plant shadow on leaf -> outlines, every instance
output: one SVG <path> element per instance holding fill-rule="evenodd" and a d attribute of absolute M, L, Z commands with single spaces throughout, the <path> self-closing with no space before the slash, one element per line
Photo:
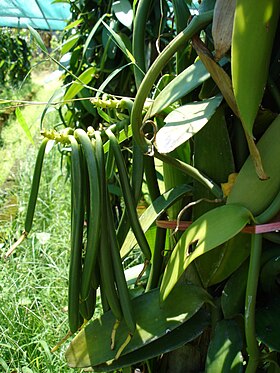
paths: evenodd
<path fill-rule="evenodd" d="M 249 222 L 252 217 L 250 211 L 240 205 L 224 205 L 216 208 L 206 213 L 199 218 L 184 232 L 173 251 L 165 270 L 161 286 L 161 296 L 162 300 L 165 300 L 185 270 L 191 262 L 205 253 L 215 248 L 233 237 L 242 230 L 243 227 Z M 189 247 L 194 241 L 198 241 L 195 250 L 191 253 L 189 253 Z M 227 206 L 233 207 L 228 210 Z"/>
<path fill-rule="evenodd" d="M 206 125 L 208 121 L 213 115 L 223 99 L 221 95 L 200 102 L 196 102 L 182 106 L 168 114 L 165 119 L 166 125 L 157 132 L 156 143 L 157 148 L 160 153 L 168 153 L 175 149 L 194 135 Z"/>
<path fill-rule="evenodd" d="M 278 298 L 274 298 L 268 302 L 263 306 L 257 307 L 256 312 L 256 333 L 259 340 L 271 349 L 275 351 L 280 352 L 280 341 L 279 337 L 280 321 L 279 317 L 280 309 L 280 302 Z"/>
<path fill-rule="evenodd" d="M 204 302 L 210 302 L 211 298 L 207 292 L 201 288 L 191 285 L 185 284 L 181 284 L 175 288 L 167 302 L 164 305 L 160 303 L 159 289 L 155 289 L 149 292 L 143 294 L 133 299 L 132 303 L 137 324 L 136 330 L 131 341 L 124 350 L 123 355 L 130 353 L 164 336 L 167 332 L 175 329 L 193 316 L 202 306 Z M 116 347 L 113 352 L 110 348 L 110 338 L 115 319 L 111 311 L 109 311 L 84 328 L 72 341 L 66 353 L 66 358 L 69 366 L 74 367 L 82 367 L 93 366 L 105 363 L 114 359 L 116 353 L 128 335 L 128 330 L 124 322 L 121 322 L 116 335 Z"/>
<path fill-rule="evenodd" d="M 180 347 L 200 336 L 203 331 L 209 326 L 210 320 L 210 315 L 204 309 L 200 309 L 195 315 L 178 327 L 171 331 L 167 330 L 165 335 L 158 339 L 130 353 L 124 355 L 110 364 L 102 364 L 99 366 L 94 366 L 94 370 L 103 372 L 106 371 L 111 371 L 115 369 L 121 368 L 147 360 L 174 350 Z"/>
<path fill-rule="evenodd" d="M 217 323 L 214 334 L 213 338 L 211 340 L 208 351 L 206 365 L 206 371 L 210 373 L 223 372 L 235 372 L 235 373 L 243 371 L 243 360 L 241 352 L 242 348 L 242 335 L 237 323 L 233 320 L 222 320 Z"/>

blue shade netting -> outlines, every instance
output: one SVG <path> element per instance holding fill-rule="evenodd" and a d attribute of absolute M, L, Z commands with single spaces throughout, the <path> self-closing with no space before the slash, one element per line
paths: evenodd
<path fill-rule="evenodd" d="M 52 3 L 54 0 L 0 0 L 0 27 L 26 28 L 29 25 L 36 29 L 45 30 L 63 30 L 71 16 L 69 4 L 64 2 Z"/>

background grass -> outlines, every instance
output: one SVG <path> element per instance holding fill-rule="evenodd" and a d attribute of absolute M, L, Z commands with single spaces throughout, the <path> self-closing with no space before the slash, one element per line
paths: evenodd
<path fill-rule="evenodd" d="M 64 359 L 65 345 L 57 352 L 53 354 L 49 351 L 66 333 L 68 329 L 66 308 L 67 304 L 67 284 L 69 256 L 70 212 L 70 189 L 69 180 L 65 181 L 65 176 L 60 169 L 60 155 L 54 148 L 47 157 L 45 162 L 33 229 L 29 237 L 8 260 L 1 262 L 0 283 L 1 304 L 0 309 L 0 348 L 1 352 L 0 365 L 0 371 L 11 372 L 69 372 L 73 370 L 66 367 Z M 21 164 L 14 191 L 18 199 L 18 215 L 14 221 L 1 221 L 1 250 L 3 254 L 15 238 L 19 237 L 22 231 L 31 182 L 35 157 L 37 149 L 31 147 L 26 161 Z"/>
<path fill-rule="evenodd" d="M 18 123 L 12 122 L 5 130 L 4 137 L 6 141 L 1 153 L 1 164 L 5 164 L 5 158 L 10 160 L 9 165 L 5 167 L 5 176 L 9 175 L 8 179 L 0 189 L 0 250 L 1 254 L 0 273 L 0 372 L 36 373 L 48 372 L 52 373 L 81 371 L 67 368 L 64 355 L 68 342 L 55 353 L 50 353 L 51 348 L 68 332 L 67 309 L 67 290 L 70 242 L 70 180 L 66 178 L 66 167 L 61 167 L 61 156 L 55 147 L 46 155 L 42 175 L 33 228 L 28 238 L 8 260 L 2 260 L 3 256 L 13 242 L 20 236 L 23 229 L 36 155 L 38 150 L 39 140 L 34 147 L 25 138 Z M 23 114 L 29 121 L 31 130 L 35 138 L 38 137 L 39 129 L 38 123 L 40 115 L 44 107 L 37 108 L 33 107 L 24 108 Z M 37 99 L 46 100 L 46 92 L 38 91 Z M 56 117 L 52 116 L 50 120 L 56 122 Z M 47 91 L 53 93 L 49 86 Z"/>
<path fill-rule="evenodd" d="M 27 150 L 30 146 L 29 140 L 13 114 L 4 127 L 1 134 L 0 160 L 1 162 L 0 185 L 1 186 L 9 176 L 13 167 L 16 167 L 19 161 L 25 158 Z M 1 93 L 1 98 L 10 99 L 25 99 L 29 92 L 33 92 L 32 96 L 29 100 L 46 102 L 51 96 L 55 90 L 55 89 L 59 87 L 59 83 L 56 79 L 46 83 L 46 79 L 50 73 L 46 71 L 36 71 L 33 72 L 32 79 L 32 84 L 28 82 L 18 89 L 10 89 L 5 97 L 7 89 Z M 23 112 L 24 117 L 29 127 L 32 136 L 37 137 L 40 132 L 40 117 L 45 105 L 43 103 L 41 106 L 31 105 L 24 107 L 26 108 L 20 107 Z M 0 113 L 6 110 L 7 105 L 11 107 L 15 106 L 12 102 L 8 105 L 7 103 L 3 104 L 0 101 Z M 52 122 L 56 121 L 55 117 L 50 114 L 47 118 Z"/>

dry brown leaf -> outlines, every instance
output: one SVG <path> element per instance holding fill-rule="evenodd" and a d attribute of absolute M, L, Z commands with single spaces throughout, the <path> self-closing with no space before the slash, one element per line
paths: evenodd
<path fill-rule="evenodd" d="M 197 34 L 192 40 L 193 45 L 199 57 L 203 63 L 213 79 L 219 88 L 224 98 L 231 109 L 236 116 L 240 117 L 238 109 L 234 95 L 232 85 L 232 81 L 228 74 L 224 70 L 224 69 L 217 64 L 212 54 L 201 40 Z M 255 165 L 257 175 L 261 180 L 265 180 L 268 178 L 263 168 L 261 158 L 259 152 L 252 136 L 249 135 L 243 125 L 247 141 L 252 158 Z"/>
<path fill-rule="evenodd" d="M 212 34 L 214 43 L 215 51 L 215 59 L 216 61 L 220 60 L 229 49 L 230 49 L 231 45 L 233 25 L 234 16 L 236 5 L 236 0 L 216 0 L 214 11 L 212 27 Z"/>

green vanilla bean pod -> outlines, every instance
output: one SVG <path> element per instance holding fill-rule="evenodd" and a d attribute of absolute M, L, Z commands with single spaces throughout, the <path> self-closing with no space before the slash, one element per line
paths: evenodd
<path fill-rule="evenodd" d="M 79 309 L 80 314 L 86 322 L 87 321 L 88 321 L 93 317 L 96 306 L 96 296 L 97 290 L 92 287 L 91 286 L 89 295 L 85 301 L 80 302 Z"/>
<path fill-rule="evenodd" d="M 106 179 L 109 180 L 111 179 L 114 172 L 115 162 L 113 152 L 110 145 L 109 144 L 109 148 L 107 153 L 106 162 Z"/>
<path fill-rule="evenodd" d="M 115 343 L 115 337 L 117 328 L 120 322 L 123 317 L 123 314 L 118 293 L 116 286 L 115 276 L 114 272 L 112 255 L 109 241 L 107 229 L 102 229 L 101 233 L 100 252 L 99 258 L 100 268 L 101 284 L 103 294 L 102 295 L 106 300 L 109 307 L 112 311 L 116 319 L 116 321 L 112 331 L 111 338 L 111 349 L 114 349 Z M 103 220 L 107 222 L 106 213 L 106 204 L 105 207 Z M 108 229 L 114 229 L 114 227 L 107 226 Z"/>
<path fill-rule="evenodd" d="M 107 230 L 102 229 L 101 234 L 100 253 L 99 257 L 100 269 L 101 280 L 103 295 L 107 301 L 109 307 L 112 311 L 116 319 L 116 324 L 119 324 L 123 316 L 118 293 L 116 288 L 115 277 L 113 269 L 112 254 L 109 246 L 108 235 Z M 115 333 L 112 332 L 111 341 L 111 348 L 114 349 L 114 337 Z"/>
<path fill-rule="evenodd" d="M 82 162 L 83 182 L 83 197 L 84 201 L 85 217 L 85 223 L 87 224 L 89 220 L 90 212 L 90 189 L 89 176 L 88 172 L 87 163 L 84 155 L 82 151 L 81 153 L 82 157 Z"/>
<path fill-rule="evenodd" d="M 46 146 L 48 142 L 49 138 L 44 138 L 40 146 L 37 156 L 34 171 L 31 190 L 28 205 L 26 217 L 25 222 L 25 234 L 27 235 L 30 231 L 32 227 L 35 209 L 37 200 L 41 174 Z"/>
<path fill-rule="evenodd" d="M 136 208 L 141 195 L 143 178 L 144 164 L 144 157 L 142 152 L 138 145 L 137 145 L 133 139 L 132 160 L 132 170 L 131 185 L 132 191 L 136 205 Z M 117 231 L 117 235 L 120 247 L 121 247 L 126 237 L 130 227 L 129 220 L 127 214 L 126 208 L 124 208 L 123 212 Z"/>
<path fill-rule="evenodd" d="M 118 294 L 115 282 L 115 278 L 113 266 L 113 261 L 108 239 L 107 230 L 101 228 L 99 261 L 100 277 L 100 290 L 102 287 L 102 297 L 106 300 L 116 319 L 116 321 L 113 327 L 111 337 L 111 349 L 114 349 L 115 345 L 115 338 L 117 329 L 123 316 Z M 108 193 L 106 179 L 105 160 L 103 144 L 100 132 L 96 130 L 95 134 L 96 144 L 96 156 L 98 168 L 99 169 L 101 193 L 101 217 L 102 221 L 107 221 L 107 199 Z M 113 229 L 115 235 L 115 227 L 110 227 Z"/>
<path fill-rule="evenodd" d="M 87 166 L 89 176 L 90 192 L 90 210 L 87 225 L 87 242 L 82 275 L 81 292 L 81 300 L 86 300 L 89 294 L 93 275 L 96 265 L 99 247 L 101 220 L 100 218 L 101 214 L 100 191 L 99 175 L 95 152 L 93 145 L 91 141 L 84 130 L 78 128 L 74 133 L 75 136 L 81 144 L 84 154 Z"/>
<path fill-rule="evenodd" d="M 129 332 L 128 336 L 126 340 L 121 346 L 117 352 L 115 358 L 117 359 L 121 354 L 123 350 L 130 341 L 134 333 L 136 327 L 136 323 L 129 293 L 128 287 L 126 281 L 121 259 L 120 254 L 120 249 L 115 231 L 112 211 L 109 202 L 109 196 L 107 195 L 106 199 L 107 203 L 106 204 L 107 226 L 110 243 L 109 246 L 111 251 L 113 267 L 115 279 L 119 296 L 120 303 L 123 316 L 125 322 L 128 328 Z"/>
<path fill-rule="evenodd" d="M 126 206 L 127 212 L 131 226 L 136 238 L 139 245 L 145 257 L 145 259 L 149 261 L 151 258 L 151 253 L 149 245 L 141 227 L 137 214 L 135 207 L 134 197 L 132 193 L 127 173 L 126 167 L 121 151 L 119 144 L 114 134 L 109 130 L 107 130 L 106 133 L 110 141 L 110 145 L 112 148 L 118 169 L 119 173 L 120 181 L 123 193 L 124 201 Z"/>
<path fill-rule="evenodd" d="M 69 325 L 71 333 L 75 333 L 81 325 L 81 319 L 79 311 L 79 300 L 82 266 L 82 255 L 83 235 L 84 213 L 84 209 L 82 187 L 82 160 L 80 156 L 80 152 L 79 145 L 75 138 L 71 135 L 69 138 L 71 145 L 71 249 L 69 273 L 68 298 L 68 315 Z"/>
<path fill-rule="evenodd" d="M 115 278 L 113 268 L 111 251 L 109 247 L 109 243 L 107 229 L 102 229 L 101 228 L 99 261 L 101 281 L 103 290 L 108 303 L 113 313 L 118 321 L 120 321 L 122 317 L 122 313 L 119 301 L 119 299 L 115 284 Z M 101 213 L 102 221 L 107 221 L 107 187 L 105 175 L 105 161 L 104 156 L 103 145 L 100 133 L 97 131 L 95 132 L 96 146 L 96 154 L 97 162 L 99 170 L 101 191 L 101 198 L 102 211 Z"/>
<path fill-rule="evenodd" d="M 101 302 L 103 313 L 105 313 L 109 311 L 110 311 L 110 307 L 106 296 L 105 294 L 104 287 L 102 282 L 102 278 L 100 278 L 100 289 L 99 287 L 100 293 Z"/>
<path fill-rule="evenodd" d="M 45 152 L 46 146 L 48 142 L 49 138 L 44 138 L 41 144 L 37 156 L 33 176 L 31 189 L 29 199 L 23 232 L 19 239 L 14 243 L 6 253 L 4 257 L 6 260 L 14 251 L 24 240 L 26 238 L 32 227 L 34 215 L 35 210 L 36 206 L 42 169 Z"/>

